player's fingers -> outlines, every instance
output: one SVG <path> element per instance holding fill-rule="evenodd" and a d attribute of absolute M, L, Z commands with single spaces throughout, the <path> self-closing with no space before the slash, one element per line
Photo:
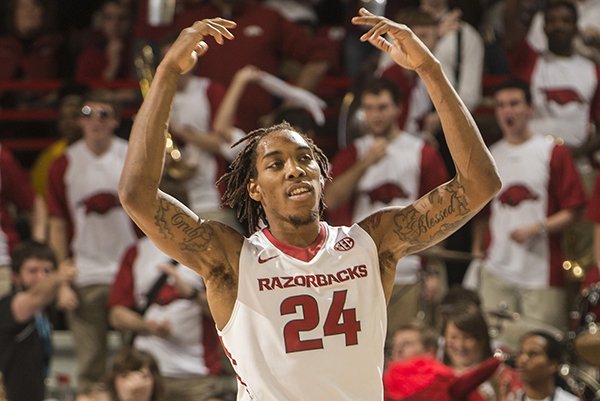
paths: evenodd
<path fill-rule="evenodd" d="M 370 11 L 363 7 L 362 6 L 359 10 L 359 14 L 362 16 L 374 16 L 376 15 L 370 12 Z"/>
<path fill-rule="evenodd" d="M 388 20 L 383 21 L 375 26 L 370 30 L 372 36 L 383 36 L 388 33 L 394 36 L 401 34 L 405 34 L 409 32 L 408 28 L 405 25 L 393 23 Z"/>
<path fill-rule="evenodd" d="M 380 35 L 380 34 L 376 33 L 379 32 L 386 31 L 381 29 L 387 25 L 384 21 L 379 21 L 378 23 L 371 28 L 364 34 L 359 38 L 363 41 L 365 41 Z"/>
<path fill-rule="evenodd" d="M 213 21 L 222 26 L 226 28 L 234 28 L 237 26 L 236 22 L 219 17 L 214 19 L 213 20 Z"/>
<path fill-rule="evenodd" d="M 206 19 L 204 20 L 197 21 L 192 25 L 193 33 L 200 39 L 205 36 L 209 35 L 214 37 L 217 42 L 222 43 L 222 36 L 233 40 L 234 36 L 228 29 L 228 27 L 234 28 L 236 24 L 232 21 L 226 20 L 222 20 L 227 22 L 226 26 L 215 22 L 215 20 Z"/>
<path fill-rule="evenodd" d="M 372 45 L 381 50 L 387 53 L 391 50 L 391 43 L 389 42 L 384 38 L 380 36 L 374 38 L 370 38 L 369 41 Z"/>
<path fill-rule="evenodd" d="M 215 21 L 208 20 L 206 23 L 209 29 L 208 34 L 214 37 L 218 44 L 224 44 L 223 36 L 228 39 L 233 39 L 233 34 L 225 27 L 214 22 Z"/>
<path fill-rule="evenodd" d="M 364 8 L 359 9 L 359 16 L 352 17 L 352 23 L 356 25 L 375 25 L 385 17 L 378 16 L 373 14 Z"/>
<path fill-rule="evenodd" d="M 198 56 L 202 56 L 208 50 L 208 46 L 205 41 L 201 41 L 195 46 L 194 51 Z"/>
<path fill-rule="evenodd" d="M 351 21 L 354 25 L 368 25 L 372 26 L 378 23 L 381 19 L 381 17 L 374 16 L 372 17 L 353 17 Z"/>

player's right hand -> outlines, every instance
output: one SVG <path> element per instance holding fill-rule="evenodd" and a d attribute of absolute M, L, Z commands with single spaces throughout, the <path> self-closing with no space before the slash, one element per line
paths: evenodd
<path fill-rule="evenodd" d="M 183 30 L 167 52 L 161 64 L 175 71 L 180 74 L 184 74 L 190 71 L 197 61 L 197 57 L 203 55 L 208 49 L 208 44 L 202 39 L 208 36 L 212 36 L 218 44 L 224 44 L 224 38 L 230 40 L 234 38 L 233 34 L 228 30 L 236 27 L 236 23 L 232 21 L 221 18 L 214 18 L 197 21 L 190 27 Z"/>

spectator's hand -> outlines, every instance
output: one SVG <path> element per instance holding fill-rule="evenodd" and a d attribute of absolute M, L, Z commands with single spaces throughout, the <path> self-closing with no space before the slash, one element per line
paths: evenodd
<path fill-rule="evenodd" d="M 580 34 L 583 41 L 587 46 L 591 46 L 593 47 L 600 48 L 600 30 L 593 27 L 587 27 L 581 30 L 580 29 Z"/>
<path fill-rule="evenodd" d="M 234 76 L 233 80 L 242 83 L 246 83 L 255 82 L 259 80 L 263 72 L 262 70 L 255 66 L 251 65 L 245 65 L 242 69 L 238 70 Z"/>
<path fill-rule="evenodd" d="M 187 282 L 181 277 L 176 266 L 170 263 L 165 263 L 160 265 L 159 264 L 159 269 L 170 277 L 174 282 L 179 292 L 183 297 L 187 298 L 191 297 L 194 293 L 194 288 Z"/>
<path fill-rule="evenodd" d="M 212 36 L 218 44 L 224 44 L 224 38 L 232 40 L 234 37 L 228 29 L 235 28 L 236 24 L 235 22 L 221 18 L 214 18 L 197 21 L 190 27 L 184 29 L 174 43 L 170 47 L 162 61 L 160 66 L 164 66 L 180 74 L 184 74 L 190 71 L 196 63 L 198 56 L 202 56 L 208 49 L 208 45 L 202 39 L 208 36 Z"/>
<path fill-rule="evenodd" d="M 67 259 L 60 263 L 58 268 L 57 273 L 62 284 L 69 284 L 74 280 L 78 273 L 78 269 L 74 264 L 72 259 Z"/>
<path fill-rule="evenodd" d="M 166 321 L 159 322 L 151 320 L 147 320 L 146 323 L 147 331 L 152 335 L 157 336 L 163 338 L 168 338 L 171 333 L 171 327 L 170 322 Z"/>
<path fill-rule="evenodd" d="M 171 125 L 169 132 L 172 134 L 173 138 L 180 140 L 186 143 L 190 142 L 195 135 L 194 131 L 189 127 L 187 126 L 179 126 Z"/>
<path fill-rule="evenodd" d="M 176 280 L 178 278 L 178 274 L 176 266 L 170 263 L 163 263 L 158 266 L 160 271 L 167 274 L 167 275 Z"/>
<path fill-rule="evenodd" d="M 378 137 L 374 139 L 374 140 L 366 154 L 364 159 L 364 163 L 368 166 L 372 165 L 376 163 L 383 158 L 387 154 L 387 150 L 388 142 L 385 138 Z"/>
<path fill-rule="evenodd" d="M 437 61 L 429 50 L 413 32 L 405 25 L 394 22 L 384 17 L 374 15 L 362 7 L 359 12 L 360 15 L 352 18 L 352 23 L 356 25 L 369 25 L 373 27 L 360 37 L 361 41 L 368 41 L 377 48 L 389 54 L 392 59 L 400 66 L 410 70 L 417 70 L 426 64 Z M 391 38 L 391 42 L 384 37 L 387 33 Z"/>
<path fill-rule="evenodd" d="M 74 311 L 78 307 L 79 303 L 78 298 L 74 290 L 67 284 L 62 284 L 58 292 L 57 299 L 57 304 L 58 308 L 63 310 L 70 311 Z"/>
<path fill-rule="evenodd" d="M 514 241 L 522 245 L 527 243 L 541 234 L 543 230 L 543 228 L 540 224 L 536 223 L 531 225 L 520 227 L 514 230 L 510 234 L 510 238 Z"/>
<path fill-rule="evenodd" d="M 72 259 L 66 259 L 59 265 L 56 273 L 61 284 L 57 294 L 56 302 L 59 309 L 70 311 L 75 310 L 79 304 L 77 296 L 74 290 L 70 287 L 70 283 L 74 280 L 78 273 L 78 269 L 74 264 Z"/>
<path fill-rule="evenodd" d="M 438 35 L 440 38 L 450 32 L 458 31 L 460 29 L 462 12 L 458 9 L 454 9 L 443 16 L 438 25 Z"/>
<path fill-rule="evenodd" d="M 496 397 L 497 401 L 516 401 L 518 398 L 517 394 L 513 390 L 514 386 L 511 379 L 508 375 L 500 375 L 500 372 L 505 369 L 504 365 L 500 365 L 499 369 L 494 376 L 497 377 L 503 377 L 498 380 L 497 391 Z"/>

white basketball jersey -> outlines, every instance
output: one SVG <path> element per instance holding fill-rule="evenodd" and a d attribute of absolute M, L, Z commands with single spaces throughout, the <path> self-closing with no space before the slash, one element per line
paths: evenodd
<path fill-rule="evenodd" d="M 295 247 L 288 245 L 273 245 L 276 241 L 265 231 L 257 232 L 244 242 L 240 258 L 238 293 L 231 319 L 220 333 L 224 347 L 238 375 L 238 400 L 283 401 L 317 400 L 340 401 L 383 401 L 382 373 L 383 369 L 383 351 L 386 329 L 386 303 L 382 287 L 376 247 L 369 235 L 357 224 L 350 227 L 332 227 L 322 222 L 322 233 L 325 237 L 321 247 L 310 261 L 305 262 L 294 257 Z"/>

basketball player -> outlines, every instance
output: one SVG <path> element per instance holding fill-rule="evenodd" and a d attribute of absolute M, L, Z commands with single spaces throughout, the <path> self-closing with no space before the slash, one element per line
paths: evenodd
<path fill-rule="evenodd" d="M 189 70 L 208 47 L 202 39 L 210 35 L 220 44 L 233 38 L 234 22 L 218 18 L 199 21 L 184 29 L 159 66 L 150 91 L 137 115 L 130 139 L 130 145 L 120 184 L 120 193 L 123 205 L 137 223 L 164 252 L 204 276 L 209 305 L 227 353 L 238 376 L 238 400 L 382 400 L 383 347 L 386 329 L 386 303 L 393 285 L 397 259 L 443 240 L 475 214 L 496 192 L 500 185 L 494 164 L 468 111 L 449 84 L 437 60 L 407 27 L 363 10 L 352 23 L 372 27 L 361 38 L 389 54 L 396 63 L 416 71 L 424 81 L 439 112 L 457 167 L 457 176 L 407 207 L 385 209 L 350 227 L 332 227 L 319 220 L 324 207 L 322 192 L 328 169 L 326 157 L 314 143 L 285 124 L 258 130 L 248 135 L 245 147 L 222 180 L 227 187 L 224 197 L 254 234 L 248 238 L 217 222 L 197 219 L 185 206 L 158 190 L 164 154 L 165 130 L 178 75 Z"/>

